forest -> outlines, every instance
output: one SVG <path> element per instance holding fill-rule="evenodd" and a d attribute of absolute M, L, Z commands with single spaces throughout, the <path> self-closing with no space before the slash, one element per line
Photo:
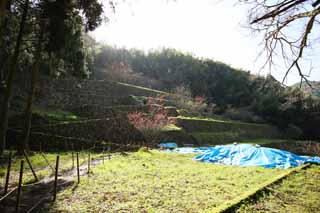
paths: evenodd
<path fill-rule="evenodd" d="M 319 82 L 308 78 L 303 69 L 303 58 L 314 40 L 313 29 L 319 26 L 320 1 L 293 1 L 289 0 L 267 1 L 236 1 L 251 7 L 248 15 L 250 30 L 262 32 L 267 63 L 273 64 L 274 58 L 283 59 L 288 64 L 283 80 L 294 70 L 301 80 L 290 87 L 272 75 L 260 75 L 258 70 L 247 70 L 207 57 L 200 57 L 193 53 L 166 46 L 154 49 L 125 48 L 97 41 L 93 33 L 113 15 L 105 12 L 107 6 L 117 15 L 117 1 L 81 0 L 1 0 L 0 9 L 0 212 L 282 212 L 316 212 L 320 210 L 319 196 L 320 114 Z M 290 37 L 284 29 L 301 19 L 305 21 L 298 38 Z"/>

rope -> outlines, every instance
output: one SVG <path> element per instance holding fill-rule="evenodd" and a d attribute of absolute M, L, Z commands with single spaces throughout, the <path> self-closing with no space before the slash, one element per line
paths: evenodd
<path fill-rule="evenodd" d="M 57 135 L 53 135 L 40 132 L 31 132 L 31 134 L 36 134 L 40 135 L 54 137 L 69 140 L 75 140 L 88 143 L 96 142 L 102 142 L 100 141 L 94 141 L 87 139 L 81 138 L 69 137 Z M 110 145 L 112 145 L 124 147 L 136 148 L 140 148 L 142 146 L 135 145 L 131 145 L 129 144 L 125 145 L 117 143 L 109 142 Z M 17 132 L 21 133 L 23 131 L 14 129 L 9 129 L 10 131 Z M 92 149 L 95 147 L 92 147 L 88 149 Z"/>
<path fill-rule="evenodd" d="M 14 188 L 2 197 L 0 198 L 0 202 L 1 202 L 11 195 L 16 189 L 17 191 L 17 187 L 14 187 Z"/>

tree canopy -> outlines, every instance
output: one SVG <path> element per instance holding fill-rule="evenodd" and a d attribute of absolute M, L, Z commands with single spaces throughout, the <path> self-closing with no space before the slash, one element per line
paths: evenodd
<path fill-rule="evenodd" d="M 87 77 L 89 73 L 86 51 L 84 49 L 83 32 L 94 30 L 102 21 L 103 5 L 96 0 L 31 0 L 3 0 L 0 5 L 0 47 L 2 51 L 0 55 L 1 98 L 1 107 L 0 116 L 1 120 L 0 133 L 0 155 L 5 147 L 8 117 L 11 95 L 13 88 L 13 82 L 18 70 L 25 76 L 29 71 L 32 75 L 31 80 L 31 91 L 25 109 L 25 141 L 27 141 L 29 135 L 32 105 L 38 74 L 41 66 L 42 70 L 48 70 L 51 76 L 68 75 L 72 75 L 80 77 Z"/>

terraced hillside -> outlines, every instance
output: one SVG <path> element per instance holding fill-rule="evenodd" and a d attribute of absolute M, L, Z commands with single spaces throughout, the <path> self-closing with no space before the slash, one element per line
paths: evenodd
<path fill-rule="evenodd" d="M 243 122 L 218 120 L 208 118 L 182 117 L 178 117 L 177 121 L 177 125 L 183 129 L 191 135 L 196 139 L 200 145 L 212 145 L 229 143 L 234 142 L 240 142 L 244 140 L 249 140 L 263 138 L 270 139 L 274 139 L 281 138 L 281 134 L 279 130 L 275 127 L 267 124 L 243 123 Z"/>
<path fill-rule="evenodd" d="M 127 115 L 128 112 L 141 111 L 147 112 L 148 108 L 147 102 L 148 98 L 156 98 L 163 95 L 167 107 L 175 108 L 175 100 L 171 94 L 160 91 L 117 82 L 88 80 L 81 81 L 75 80 L 58 80 L 50 81 L 42 79 L 40 85 L 41 90 L 38 91 L 35 106 L 35 113 L 33 125 L 33 139 L 38 141 L 49 140 L 55 140 L 55 137 L 70 138 L 74 139 L 94 141 L 112 141 L 118 143 L 130 143 L 134 141 L 138 141 L 143 142 L 143 136 L 128 122 Z M 188 144 L 200 145 L 211 144 L 209 145 L 221 144 L 251 139 L 267 138 L 271 139 L 280 138 L 281 134 L 278 129 L 272 126 L 265 124 L 244 123 L 233 121 L 216 120 L 211 118 L 196 118 L 179 116 L 179 114 L 173 113 L 176 118 L 176 124 L 163 129 L 161 136 L 161 140 L 166 141 L 176 141 L 179 145 Z M 19 120 L 15 121 L 11 118 L 11 127 L 16 130 L 21 128 Z M 15 94 L 21 99 L 26 96 L 25 91 L 21 86 L 20 93 Z"/>

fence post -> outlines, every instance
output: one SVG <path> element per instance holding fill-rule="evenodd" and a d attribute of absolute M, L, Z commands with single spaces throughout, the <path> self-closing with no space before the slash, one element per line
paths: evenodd
<path fill-rule="evenodd" d="M 55 178 L 53 192 L 53 201 L 57 200 L 56 199 L 57 187 L 58 176 L 59 160 L 59 154 L 56 158 L 56 163 L 55 174 Z"/>
<path fill-rule="evenodd" d="M 90 173 L 90 163 L 91 159 L 90 158 L 90 153 L 88 153 L 88 177 Z"/>
<path fill-rule="evenodd" d="M 105 145 L 103 144 L 102 158 L 103 164 L 104 164 L 105 159 L 103 158 L 105 158 L 104 154 L 105 156 Z"/>
<path fill-rule="evenodd" d="M 108 160 L 112 159 L 111 158 L 111 152 L 110 154 L 111 150 L 111 145 L 109 141 L 108 146 Z"/>
<path fill-rule="evenodd" d="M 38 178 L 32 166 L 31 162 L 30 162 L 28 157 L 24 149 L 23 152 L 23 153 L 31 170 L 36 182 L 38 181 Z"/>
<path fill-rule="evenodd" d="M 16 212 L 19 212 L 19 208 L 21 197 L 21 189 L 23 177 L 23 172 L 24 162 L 25 161 L 21 160 L 20 170 L 19 181 L 17 190 L 16 205 Z"/>
<path fill-rule="evenodd" d="M 2 195 L 6 195 L 6 194 L 8 190 L 9 181 L 10 177 L 11 163 L 12 157 L 12 153 L 10 152 L 9 154 L 8 163 L 6 177 L 4 190 L 4 194 Z"/>
<path fill-rule="evenodd" d="M 72 170 L 74 167 L 74 152 L 72 152 Z"/>
<path fill-rule="evenodd" d="M 78 183 L 80 183 L 80 177 L 79 164 L 79 154 L 78 152 L 76 158 L 77 156 L 77 171 Z"/>

